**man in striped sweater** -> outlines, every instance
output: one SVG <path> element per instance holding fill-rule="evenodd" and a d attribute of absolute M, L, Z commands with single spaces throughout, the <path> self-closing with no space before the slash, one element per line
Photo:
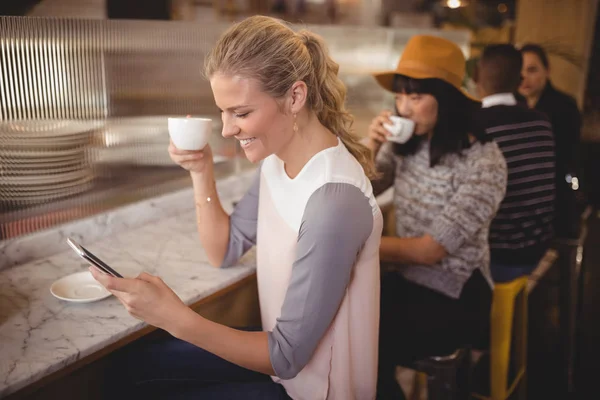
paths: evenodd
<path fill-rule="evenodd" d="M 536 111 L 518 105 L 513 94 L 518 88 L 521 78 L 522 57 L 518 50 L 508 44 L 486 46 L 479 61 L 476 79 L 483 106 L 475 118 L 475 128 L 492 136 L 504 154 L 508 169 L 508 178 L 506 195 L 490 228 L 489 237 L 491 256 L 491 271 L 495 282 L 507 282 L 520 276 L 530 274 L 546 251 L 553 236 L 554 203 L 555 195 L 555 149 L 551 124 L 546 116 Z"/>

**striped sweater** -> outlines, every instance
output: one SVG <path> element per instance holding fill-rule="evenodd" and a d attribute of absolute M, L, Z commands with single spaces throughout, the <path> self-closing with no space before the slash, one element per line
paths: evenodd
<path fill-rule="evenodd" d="M 536 264 L 544 254 L 553 235 L 553 227 L 555 192 L 555 149 L 551 124 L 542 113 L 519 106 L 497 105 L 492 107 L 481 109 L 477 118 L 479 129 L 492 136 L 504 154 L 508 169 L 508 180 L 506 196 L 501 204 L 498 212 L 490 227 L 490 245 L 493 261 L 503 264 Z"/>
<path fill-rule="evenodd" d="M 506 182 L 506 166 L 503 156 L 495 142 L 482 143 L 476 142 L 460 155 L 446 155 L 434 168 L 430 167 L 429 142 L 423 141 L 415 154 L 403 157 L 394 154 L 392 143 L 384 143 L 376 158 L 376 165 L 382 176 L 374 185 L 375 194 L 380 193 L 393 185 L 396 222 L 396 235 L 400 237 L 418 237 L 429 234 L 446 249 L 448 255 L 435 265 L 398 265 L 398 271 L 408 280 L 454 298 L 458 298 L 464 285 L 475 270 L 479 269 L 490 284 L 488 233 L 490 224 L 505 194 Z"/>

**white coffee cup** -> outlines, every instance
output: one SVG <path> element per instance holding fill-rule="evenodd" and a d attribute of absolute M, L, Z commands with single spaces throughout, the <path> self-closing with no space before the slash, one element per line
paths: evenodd
<path fill-rule="evenodd" d="M 389 118 L 392 122 L 392 124 L 383 124 L 384 128 L 389 131 L 393 135 L 388 137 L 388 140 L 401 144 L 406 143 L 412 136 L 414 132 L 415 124 L 412 120 L 405 118 L 397 116 L 390 116 Z"/>
<path fill-rule="evenodd" d="M 202 150 L 206 145 L 212 132 L 212 120 L 207 118 L 185 117 L 170 117 L 168 120 L 168 129 L 170 137 L 177 148 L 183 150 Z"/>

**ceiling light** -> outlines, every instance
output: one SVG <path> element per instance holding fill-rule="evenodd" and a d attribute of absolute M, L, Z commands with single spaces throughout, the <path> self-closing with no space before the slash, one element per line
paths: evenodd
<path fill-rule="evenodd" d="M 447 0 L 446 3 L 446 5 L 448 8 L 455 9 L 459 8 L 463 6 L 463 2 L 460 0 Z"/>

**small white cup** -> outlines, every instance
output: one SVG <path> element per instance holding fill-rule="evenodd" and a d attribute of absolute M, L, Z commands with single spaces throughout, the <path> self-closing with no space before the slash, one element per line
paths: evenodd
<path fill-rule="evenodd" d="M 392 122 L 392 124 L 383 124 L 384 128 L 390 132 L 393 135 L 387 138 L 389 139 L 387 140 L 402 144 L 406 143 L 412 136 L 414 132 L 415 124 L 412 120 L 405 118 L 397 116 L 390 116 L 389 118 Z"/>
<path fill-rule="evenodd" d="M 183 150 L 202 150 L 206 145 L 212 132 L 212 119 L 189 117 L 170 117 L 168 120 L 168 129 L 170 137 L 177 148 Z"/>

